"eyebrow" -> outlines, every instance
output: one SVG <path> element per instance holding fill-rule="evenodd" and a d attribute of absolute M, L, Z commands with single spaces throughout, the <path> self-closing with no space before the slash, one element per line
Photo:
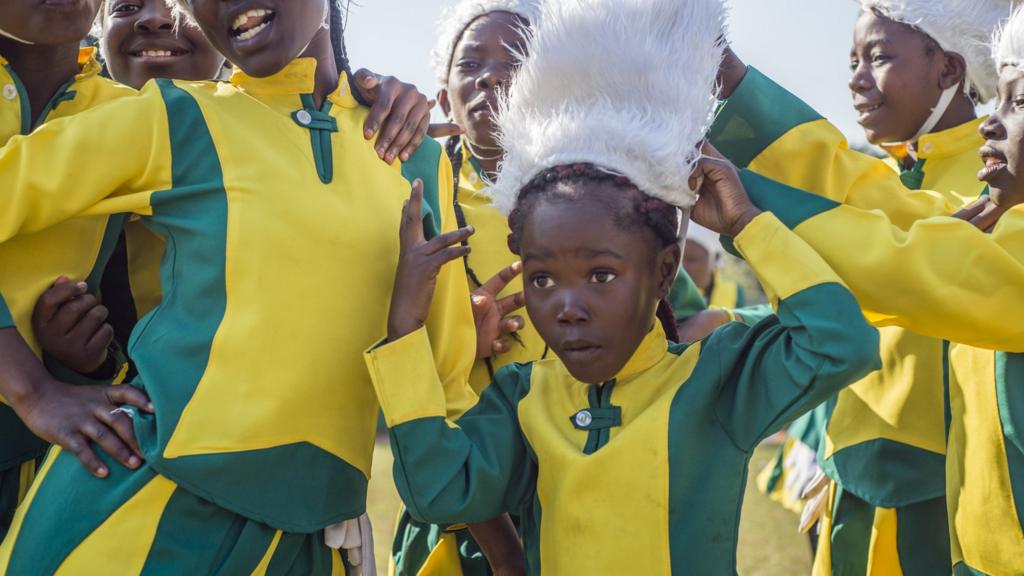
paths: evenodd
<path fill-rule="evenodd" d="M 575 250 L 573 255 L 588 259 L 594 259 L 606 257 L 618 260 L 626 260 L 623 256 L 611 249 L 603 249 L 582 247 Z M 554 255 L 550 250 L 539 250 L 527 252 L 523 257 L 523 262 L 535 260 L 545 260 L 549 259 Z"/>

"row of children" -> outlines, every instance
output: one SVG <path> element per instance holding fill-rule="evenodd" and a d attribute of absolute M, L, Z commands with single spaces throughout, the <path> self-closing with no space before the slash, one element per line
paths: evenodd
<path fill-rule="evenodd" d="M 1013 138 L 1022 20 L 1013 20 L 1004 34 L 998 112 L 988 120 L 990 194 L 961 215 L 974 223 L 941 217 L 961 207 L 930 193 L 909 194 L 891 169 L 849 151 L 836 132 L 798 100 L 727 53 L 721 69 L 723 104 L 708 132 L 722 52 L 723 7 L 716 1 L 462 1 L 444 22 L 437 59 L 442 107 L 466 132 L 449 140 L 448 158 L 429 139 L 411 155 L 367 142 L 383 117 L 359 107 L 343 63 L 336 5 L 329 1 L 182 2 L 176 7 L 201 29 L 180 33 L 159 1 L 108 0 L 105 54 L 137 66 L 130 83 L 161 76 L 194 80 L 219 76 L 222 60 L 195 77 L 159 66 L 191 60 L 205 42 L 237 68 L 228 83 L 156 80 L 134 94 L 75 66 L 76 83 L 36 108 L 24 86 L 34 66 L 8 66 L 17 118 L 65 110 L 69 119 L 21 123 L 0 156 L 4 244 L 28 289 L 2 289 L 11 318 L 29 342 L 52 333 L 45 367 L 11 329 L 2 334 L 0 389 L 24 424 L 27 450 L 5 452 L 3 489 L 24 501 L 0 550 L 5 573 L 340 573 L 346 569 L 331 526 L 363 514 L 377 400 L 391 429 L 398 488 L 410 510 L 395 541 L 398 571 L 486 569 L 466 533 L 449 529 L 466 521 L 499 570 L 717 574 L 735 572 L 736 533 L 748 458 L 759 441 L 878 367 L 879 341 L 850 292 L 878 325 L 898 325 L 961 343 L 951 347 L 949 434 L 954 569 L 948 559 L 933 539 L 937 521 L 924 526 L 867 498 L 881 549 L 833 544 L 830 570 L 840 551 L 907 572 L 933 569 L 945 557 L 944 573 L 1019 574 L 1022 540 L 1014 505 L 1020 478 L 1013 367 L 1017 349 L 1019 334 L 1005 301 L 1021 283 L 1015 233 Z M 732 322 L 695 344 L 672 344 L 676 324 L 666 304 L 681 258 L 680 240 L 692 206 L 694 220 L 726 236 L 754 269 L 778 313 L 751 326 Z M 68 386 L 57 381 L 77 373 L 113 378 L 105 309 L 81 292 L 96 284 L 120 229 L 110 215 L 132 213 L 125 258 L 134 314 L 145 312 L 127 347 L 138 373 L 129 386 Z M 16 54 L 70 54 L 70 36 L 47 43 L 75 5 L 85 22 L 98 2 L 28 3 L 0 18 L 0 54 L 17 65 Z M 977 87 L 955 46 L 914 37 L 942 74 L 924 88 Z M 840 466 L 822 541 L 857 524 L 835 519 L 857 489 Z M 424 130 L 423 101 L 391 108 L 411 148 Z M 893 444 L 929 449 L 876 428 L 840 447 L 874 444 L 892 461 Z M 917 35 L 880 2 L 866 10 L 860 24 Z M 124 91 L 115 103 L 87 102 L 88 85 Z M 26 486 L 43 445 L 29 431 L 55 443 L 31 489 Z M 528 319 L 509 315 L 521 301 L 514 275 L 522 269 Z M 905 480 L 884 461 L 866 482 Z M 35 299 L 58 274 L 90 282 L 59 281 L 32 315 Z M 160 248 L 159 280 L 145 277 L 154 244 Z M 697 153 L 705 134 L 742 170 L 739 174 L 709 146 Z M 965 310 L 962 301 L 982 289 L 993 295 Z M 131 31 L 112 44 L 117 19 L 133 23 Z M 881 401 L 863 411 L 904 410 L 903 403 Z M 992 501 L 996 532 L 979 525 Z M 910 158 L 928 160 L 918 134 Z M 949 263 L 949 255 L 968 246 L 969 260 Z M 78 161 L 84 148 L 104 163 Z M 514 512 L 523 549 L 506 517 Z M 905 418 L 935 428 L 934 417 Z M 872 100 L 866 118 L 886 107 Z M 820 167 L 793 158 L 828 159 Z"/>

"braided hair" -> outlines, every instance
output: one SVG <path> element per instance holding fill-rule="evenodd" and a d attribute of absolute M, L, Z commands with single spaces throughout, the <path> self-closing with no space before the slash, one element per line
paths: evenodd
<path fill-rule="evenodd" d="M 338 0 L 328 0 L 330 7 L 330 14 L 329 19 L 331 40 L 335 61 L 339 72 L 350 73 L 350 65 L 345 44 L 344 35 L 346 24 L 346 16 L 350 9 L 351 0 L 349 0 L 343 9 Z"/>
<path fill-rule="evenodd" d="M 555 197 L 578 200 L 583 194 L 579 186 L 564 186 L 564 184 L 595 183 L 609 183 L 621 190 L 621 198 L 628 208 L 624 210 L 616 210 L 613 215 L 614 221 L 625 230 L 650 229 L 661 248 L 678 244 L 680 239 L 678 208 L 662 200 L 646 195 L 627 178 L 589 163 L 578 163 L 553 167 L 543 171 L 532 179 L 522 188 L 516 207 L 509 215 L 509 249 L 519 255 L 521 250 L 520 241 L 526 217 L 534 209 L 541 199 Z M 664 297 L 658 304 L 656 314 L 669 340 L 679 342 L 679 336 L 671 303 Z"/>

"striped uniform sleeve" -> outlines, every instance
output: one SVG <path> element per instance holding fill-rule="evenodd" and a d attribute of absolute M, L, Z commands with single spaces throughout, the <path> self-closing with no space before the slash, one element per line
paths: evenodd
<path fill-rule="evenodd" d="M 895 225 L 884 213 L 847 206 L 778 183 L 744 170 L 740 177 L 755 204 L 770 211 L 816 251 L 851 289 L 871 322 L 878 326 L 901 326 L 926 336 L 993 350 L 1024 353 L 1024 307 L 1014 305 L 1024 287 L 1024 205 L 1006 212 L 991 234 L 983 233 L 970 223 L 947 216 L 921 220 L 906 230 Z"/>
<path fill-rule="evenodd" d="M 750 451 L 764 438 L 880 366 L 878 332 L 866 322 L 854 297 L 828 265 L 802 240 L 770 213 L 764 213 L 753 220 L 735 240 L 736 246 L 748 261 L 777 312 L 776 316 L 751 327 L 738 323 L 732 323 L 714 332 L 703 346 L 701 360 L 716 359 L 721 373 L 715 414 L 724 429 L 740 450 Z"/>
<path fill-rule="evenodd" d="M 515 509 L 526 499 L 532 482 L 526 445 L 519 428 L 517 409 L 522 380 L 529 378 L 529 368 L 513 365 L 499 371 L 494 382 L 481 395 L 479 402 L 454 422 L 447 419 L 444 393 L 434 368 L 430 342 L 423 328 L 399 340 L 376 347 L 366 353 L 366 360 L 390 433 L 391 446 L 395 456 L 394 477 L 398 491 L 413 517 L 421 521 L 439 524 L 473 523 L 488 520 Z"/>
<path fill-rule="evenodd" d="M 882 160 L 850 149 L 841 132 L 804 102 L 753 68 L 749 68 L 744 79 L 720 110 L 709 134 L 709 141 L 739 168 L 749 170 L 785 184 L 859 208 L 883 210 L 894 225 L 906 229 L 919 219 L 954 213 L 959 208 L 949 203 L 942 195 L 932 191 L 912 190 L 905 188 L 897 173 Z"/>
<path fill-rule="evenodd" d="M 476 353 L 476 330 L 471 307 L 469 287 L 461 260 L 445 264 L 439 273 L 432 303 L 426 325 L 433 351 L 436 371 L 440 376 L 445 394 L 448 418 L 454 419 L 474 405 L 478 399 L 469 382 Z M 428 138 L 403 167 L 403 174 L 409 181 L 419 178 L 424 181 L 424 230 L 428 237 L 457 229 L 453 197 L 454 181 L 450 162 L 439 144 Z"/>

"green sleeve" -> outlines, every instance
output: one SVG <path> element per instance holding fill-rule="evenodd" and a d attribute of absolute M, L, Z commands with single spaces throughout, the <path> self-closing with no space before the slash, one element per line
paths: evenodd
<path fill-rule="evenodd" d="M 15 327 L 15 322 L 8 306 L 1 293 L 0 296 L 0 329 L 13 328 Z"/>
<path fill-rule="evenodd" d="M 533 471 L 526 444 L 519 427 L 517 405 L 529 380 L 530 366 L 511 365 L 498 372 L 493 384 L 485 390 L 477 404 L 456 421 L 453 427 L 442 417 L 422 418 L 401 423 L 390 429 L 391 445 L 395 455 L 394 476 L 398 491 L 413 517 L 422 521 L 439 524 L 472 523 L 492 519 L 502 513 L 519 509 L 532 493 Z"/>
<path fill-rule="evenodd" d="M 769 304 L 762 304 L 738 308 L 733 311 L 739 321 L 748 326 L 752 327 L 767 318 L 775 314 L 775 312 Z"/>
<path fill-rule="evenodd" d="M 707 304 L 699 289 L 685 271 L 681 268 L 669 294 L 669 301 L 672 306 L 676 320 L 680 322 L 706 309 Z"/>
<path fill-rule="evenodd" d="M 747 260 L 778 313 L 751 328 L 741 323 L 730 323 L 716 331 L 702 345 L 701 362 L 716 362 L 721 371 L 715 413 L 722 427 L 740 450 L 750 451 L 763 439 L 867 374 L 880 368 L 878 331 L 867 323 L 856 300 L 836 274 L 810 246 L 772 214 L 766 213 L 754 219 L 735 239 L 735 246 Z"/>

